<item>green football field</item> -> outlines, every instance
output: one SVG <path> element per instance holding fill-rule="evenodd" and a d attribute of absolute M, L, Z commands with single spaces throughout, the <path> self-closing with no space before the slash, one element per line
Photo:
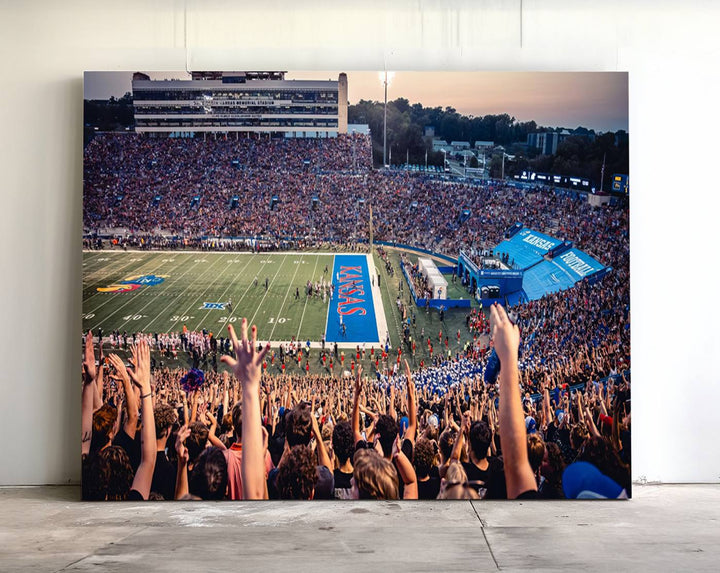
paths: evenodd
<path fill-rule="evenodd" d="M 320 297 L 306 298 L 304 290 L 307 281 L 331 280 L 334 255 L 310 253 L 242 253 L 93 251 L 83 253 L 83 330 L 102 328 L 104 334 L 114 330 L 133 332 L 179 332 L 185 325 L 189 331 L 205 329 L 218 334 L 229 323 L 239 324 L 243 316 L 257 326 L 259 340 L 283 341 L 293 338 L 319 340 L 324 332 L 328 306 Z M 130 280 L 140 282 L 140 286 L 123 284 Z M 295 296 L 296 286 L 301 294 L 298 300 Z M 231 310 L 226 304 L 232 300 Z"/>
<path fill-rule="evenodd" d="M 190 330 L 206 329 L 223 337 L 228 322 L 238 327 L 243 316 L 258 326 L 258 340 L 278 342 L 292 339 L 311 340 L 316 347 L 326 327 L 328 302 L 315 297 L 308 299 L 304 294 L 304 287 L 308 280 L 331 279 L 334 254 L 304 253 L 228 253 L 102 250 L 85 252 L 83 258 L 83 330 L 102 328 L 105 337 L 112 330 L 135 332 L 181 332 L 183 324 Z M 388 255 L 396 271 L 394 276 L 389 275 L 376 253 L 373 257 L 375 269 L 382 279 L 381 296 L 385 323 L 394 349 L 401 344 L 401 318 L 396 302 L 398 296 L 408 304 L 417 320 L 411 334 L 418 343 L 416 354 L 408 357 L 413 368 L 430 358 L 425 340 L 431 336 L 436 342 L 439 330 L 452 338 L 451 350 L 455 352 L 474 335 L 465 327 L 466 309 L 449 309 L 441 323 L 437 310 L 418 309 L 411 302 L 407 285 L 400 291 L 399 253 L 390 249 Z M 449 295 L 460 298 L 469 296 L 459 285 L 450 283 Z M 232 300 L 232 309 L 204 308 L 206 304 L 225 303 Z M 311 372 L 324 372 L 328 369 L 312 361 Z M 363 366 L 368 372 L 373 368 L 369 355 Z M 128 279 L 146 284 L 123 285 Z M 454 336 L 459 329 L 462 339 L 459 344 Z M 188 365 L 186 357 L 180 356 L 180 363 Z M 299 300 L 295 300 L 295 287 L 300 291 Z M 263 285 L 268 278 L 268 291 Z M 324 274 L 326 264 L 329 272 Z"/>

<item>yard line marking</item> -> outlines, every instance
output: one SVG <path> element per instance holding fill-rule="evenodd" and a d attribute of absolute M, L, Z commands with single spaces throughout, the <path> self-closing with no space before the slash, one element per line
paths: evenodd
<path fill-rule="evenodd" d="M 101 259 L 106 258 L 95 254 L 91 259 L 90 257 L 86 258 L 83 254 L 83 275 L 91 275 L 97 272 L 101 272 L 106 265 L 104 263 L 107 261 L 98 261 Z"/>
<path fill-rule="evenodd" d="M 135 300 L 134 296 L 133 298 L 129 298 L 127 302 L 123 304 L 114 311 L 105 317 L 105 321 L 106 320 L 117 313 L 123 308 Z M 200 262 L 198 261 L 191 267 L 184 272 L 178 279 L 183 277 L 195 267 Z M 167 291 L 169 287 L 166 287 L 162 292 L 157 294 L 153 296 L 153 300 Z M 147 307 L 151 303 L 148 303 L 140 309 L 140 311 Z M 101 323 L 98 323 L 93 329 L 97 328 Z M 113 298 L 110 300 L 114 300 L 114 296 Z"/>
<path fill-rule="evenodd" d="M 179 322 L 181 317 L 189 313 L 195 305 L 195 301 L 202 299 L 204 295 L 210 287 L 222 277 L 226 269 L 218 274 L 213 281 L 210 282 L 199 296 L 195 297 L 192 302 L 186 310 L 178 314 L 178 319 L 170 322 L 170 326 L 165 330 L 169 332 L 172 331 L 172 327 Z M 198 279 L 205 275 L 219 260 L 226 260 L 225 253 L 215 255 L 216 261 L 211 264 L 198 278 Z M 159 314 L 157 315 L 153 319 L 145 328 L 146 329 L 163 313 L 165 309 Z M 190 288 L 196 281 L 194 281 L 186 288 Z"/>
<path fill-rule="evenodd" d="M 89 250 L 83 249 L 83 255 L 88 255 L 88 257 L 92 257 L 96 258 L 100 256 L 104 251 L 96 250 Z"/>
<path fill-rule="evenodd" d="M 299 336 L 307 305 L 307 303 L 309 298 L 307 295 L 305 303 L 301 317 L 300 322 L 298 329 L 297 336 L 296 334 L 296 339 L 299 340 Z M 319 257 L 316 257 L 315 267 L 314 267 L 312 275 L 311 280 L 314 278 L 316 269 L 317 269 L 317 264 L 319 260 Z"/>
<path fill-rule="evenodd" d="M 98 264 L 98 259 L 104 258 L 104 256 L 117 253 L 119 251 L 83 251 L 83 262 L 89 266 L 96 266 L 97 269 L 102 265 Z"/>
<path fill-rule="evenodd" d="M 288 255 L 286 253 L 282 262 L 281 262 L 277 271 L 269 285 L 255 312 L 251 320 L 249 321 L 248 326 L 254 324 L 254 320 L 270 290 L 270 288 L 274 282 L 278 274 L 282 268 Z"/>
<path fill-rule="evenodd" d="M 207 319 L 208 315 L 213 311 L 208 310 L 195 328 L 194 330 L 198 331 L 203 321 Z M 247 268 L 258 253 L 254 253 L 252 258 L 251 256 L 248 261 L 243 268 L 238 272 L 242 273 Z M 230 283 L 221 294 L 219 298 L 223 298 L 228 289 L 232 286 L 232 280 Z M 244 298 L 245 294 L 238 300 L 238 304 Z M 232 268 L 233 264 L 228 264 L 227 267 Z M 220 276 L 224 275 L 225 271 L 224 271 Z"/>
<path fill-rule="evenodd" d="M 223 260 L 223 256 L 218 256 L 215 261 L 206 268 L 203 272 L 190 282 L 187 286 L 177 297 L 181 297 L 199 280 L 206 274 L 221 260 Z M 143 331 L 147 330 L 153 322 L 154 322 L 175 302 L 172 300 L 144 327 Z M 141 308 L 139 312 L 155 301 L 152 300 Z M 196 263 L 192 266 L 199 264 L 202 259 L 198 259 Z M 185 272 L 180 278 L 184 276 Z"/>
<path fill-rule="evenodd" d="M 292 287 L 296 276 L 298 271 L 302 264 L 303 255 L 301 255 L 300 262 L 296 266 L 295 272 L 286 292 L 286 294 L 282 304 L 276 317 L 269 337 L 271 340 L 278 322 L 277 322 L 280 317 L 288 295 Z"/>
<path fill-rule="evenodd" d="M 227 320 L 224 326 L 231 323 L 230 320 L 234 315 L 236 310 L 239 310 L 239 305 L 227 316 Z M 248 283 L 248 285 L 245 290 L 245 291 L 241 297 L 238 301 L 238 303 L 243 300 L 245 296 L 249 290 L 252 283 Z M 265 262 L 262 261 L 260 271 L 262 271 L 268 263 L 268 259 L 264 259 Z M 259 273 L 255 275 L 254 279 L 258 278 Z M 261 253 L 265 255 L 269 255 L 269 253 Z"/>

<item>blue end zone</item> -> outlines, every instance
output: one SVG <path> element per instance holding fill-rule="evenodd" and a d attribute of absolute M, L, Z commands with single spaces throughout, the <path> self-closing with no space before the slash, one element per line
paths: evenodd
<path fill-rule="evenodd" d="M 332 281 L 335 287 L 329 306 L 326 327 L 326 338 L 327 342 L 370 343 L 379 343 L 376 318 L 371 289 L 371 282 L 366 255 L 335 255 L 333 268 Z M 345 327 L 345 333 L 343 336 L 343 323 Z"/>

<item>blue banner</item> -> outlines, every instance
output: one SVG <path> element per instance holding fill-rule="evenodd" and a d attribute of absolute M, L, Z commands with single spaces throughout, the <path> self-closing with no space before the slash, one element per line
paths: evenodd
<path fill-rule="evenodd" d="M 562 241 L 536 231 L 528 229 L 522 229 L 512 240 L 516 245 L 519 241 L 524 248 L 528 248 L 540 255 L 543 255 L 552 249 L 560 245 Z"/>
<path fill-rule="evenodd" d="M 605 267 L 596 260 L 585 253 L 576 249 L 571 249 L 553 260 L 553 262 L 558 266 L 569 271 L 576 280 L 580 280 L 601 270 Z"/>

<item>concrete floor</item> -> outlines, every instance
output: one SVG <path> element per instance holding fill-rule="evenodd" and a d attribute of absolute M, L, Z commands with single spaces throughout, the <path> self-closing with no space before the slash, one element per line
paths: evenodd
<path fill-rule="evenodd" d="M 233 503 L 174 502 L 170 503 L 81 503 L 79 487 L 0 488 L 0 571 L 221 571 L 357 571 L 361 570 L 414 571 L 579 571 L 720 571 L 720 485 L 648 485 L 635 487 L 632 501 L 548 502 L 393 502 L 301 503 L 279 502 Z"/>

